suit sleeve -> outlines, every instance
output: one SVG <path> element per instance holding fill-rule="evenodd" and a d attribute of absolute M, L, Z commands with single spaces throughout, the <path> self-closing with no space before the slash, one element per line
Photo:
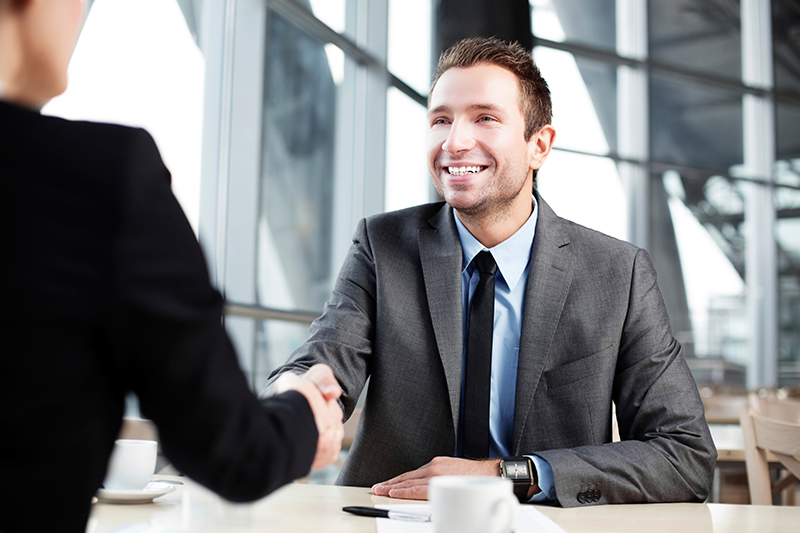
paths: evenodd
<path fill-rule="evenodd" d="M 376 307 L 376 290 L 375 267 L 371 248 L 369 244 L 366 221 L 362 219 L 356 229 L 350 249 L 342 267 L 329 300 L 326 304 L 322 316 L 311 325 L 309 339 L 293 353 L 288 362 L 274 371 L 270 376 L 265 393 L 269 391 L 279 375 L 288 371 L 300 374 L 319 362 L 330 366 L 344 390 L 340 400 L 345 414 L 345 419 L 349 418 L 364 387 L 368 376 L 373 347 Z"/>
<path fill-rule="evenodd" d="M 143 414 L 158 425 L 163 451 L 178 469 L 230 500 L 243 501 L 259 498 L 308 472 L 315 453 L 317 433 L 312 411 L 302 394 L 292 392 L 259 401 L 249 389 L 230 341 L 221 323 L 222 298 L 210 284 L 204 257 L 185 216 L 170 189 L 170 177 L 150 136 L 140 130 L 133 130 L 121 180 L 119 233 L 114 254 L 115 274 L 112 324 L 116 371 L 122 382 L 120 386 L 137 393 Z"/>
<path fill-rule="evenodd" d="M 639 250 L 634 261 L 628 309 L 621 338 L 613 389 L 621 442 L 602 445 L 532 452 L 548 461 L 553 470 L 557 500 L 564 507 L 593 503 L 703 501 L 709 493 L 716 453 L 705 418 L 702 403 L 695 383 L 682 354 L 681 346 L 672 336 L 665 307 L 656 283 L 655 271 L 646 252 Z"/>

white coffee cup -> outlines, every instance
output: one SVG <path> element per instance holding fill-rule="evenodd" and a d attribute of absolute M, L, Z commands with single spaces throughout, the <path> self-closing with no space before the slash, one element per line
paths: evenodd
<path fill-rule="evenodd" d="M 514 495 L 511 481 L 498 477 L 466 476 L 440 476 L 431 478 L 429 485 L 429 498 L 432 508 L 432 519 L 435 531 L 439 533 L 510 533 L 516 522 L 518 500 Z"/>
<path fill-rule="evenodd" d="M 103 484 L 106 490 L 142 490 L 147 486 L 155 470 L 157 455 L 157 442 L 150 440 L 117 439 L 108 464 L 105 480 Z"/>

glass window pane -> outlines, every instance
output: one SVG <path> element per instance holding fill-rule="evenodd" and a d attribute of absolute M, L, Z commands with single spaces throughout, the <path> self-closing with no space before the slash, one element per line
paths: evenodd
<path fill-rule="evenodd" d="M 800 106 L 776 102 L 776 160 L 788 162 L 789 166 L 777 167 L 789 172 L 778 172 L 776 176 L 778 182 L 794 184 L 797 177 L 798 168 L 797 166 L 800 161 Z M 785 179 L 789 181 L 781 181 Z"/>
<path fill-rule="evenodd" d="M 557 131 L 555 147 L 582 151 L 605 155 L 612 151 L 616 151 L 617 123 L 617 86 L 616 67 L 600 62 L 575 57 L 570 53 L 545 47 L 535 47 L 534 58 L 550 88 L 553 105 L 553 124 Z"/>
<path fill-rule="evenodd" d="M 263 306 L 291 309 L 321 310 L 331 289 L 331 236 L 334 188 L 336 105 L 337 88 L 334 75 L 343 71 L 343 54 L 307 35 L 276 13 L 271 13 L 268 19 L 268 53 L 265 78 L 261 191 L 258 233 L 258 301 Z"/>
<path fill-rule="evenodd" d="M 651 156 L 653 160 L 704 168 L 727 170 L 732 166 L 743 164 L 742 97 L 739 93 L 711 86 L 651 75 L 650 80 L 650 132 Z"/>
<path fill-rule="evenodd" d="M 795 0 L 772 0 L 773 18 L 773 44 L 775 84 L 776 88 L 800 93 L 800 4 Z"/>
<path fill-rule="evenodd" d="M 270 320 L 265 321 L 256 321 L 256 337 L 255 354 L 251 377 L 252 381 L 257 392 L 263 389 L 269 375 L 273 369 L 286 362 L 290 354 L 304 342 L 308 336 L 309 325 L 307 324 Z"/>
<path fill-rule="evenodd" d="M 385 200 L 385 209 L 389 211 L 429 202 L 431 186 L 427 169 L 426 138 L 427 133 L 426 108 L 393 87 L 389 87 L 387 95 L 386 169 Z"/>
<path fill-rule="evenodd" d="M 196 233 L 199 219 L 200 170 L 203 116 L 203 92 L 205 61 L 190 32 L 183 14 L 176 1 L 148 0 L 94 0 L 69 65 L 69 83 L 66 92 L 50 101 L 43 109 L 43 113 L 73 119 L 107 122 L 145 128 L 154 138 L 172 177 L 172 189 Z"/>
<path fill-rule="evenodd" d="M 540 170 L 537 179 L 537 187 L 544 199 L 559 216 L 620 239 L 627 240 L 627 222 L 625 194 L 617 167 L 612 159 L 554 150 Z"/>
<path fill-rule="evenodd" d="M 744 385 L 747 351 L 750 333 L 745 306 L 744 257 L 745 250 L 744 217 L 745 192 L 735 181 L 719 176 L 688 178 L 673 170 L 652 175 L 650 195 L 650 252 L 658 273 L 658 282 L 665 300 L 675 336 L 682 343 L 691 368 L 699 385 Z"/>
<path fill-rule="evenodd" d="M 777 186 L 775 193 L 775 200 L 777 215 L 775 231 L 778 253 L 778 289 L 779 349 L 778 376 L 779 386 L 796 386 L 800 381 L 800 190 Z M 795 172 L 795 187 L 800 186 L 800 176 Z M 800 168 L 800 161 L 796 160 L 796 170 Z"/>
<path fill-rule="evenodd" d="M 390 72 L 399 78 L 422 95 L 427 95 L 430 88 L 432 71 L 434 67 L 431 46 L 431 17 L 432 11 L 431 0 L 389 0 L 388 34 L 388 68 Z"/>
<path fill-rule="evenodd" d="M 312 11 L 315 16 L 329 27 L 339 33 L 344 34 L 345 30 L 345 18 L 346 0 L 292 0 Z"/>
<path fill-rule="evenodd" d="M 593 0 L 589 2 L 582 0 L 530 0 L 532 32 L 536 37 L 558 42 L 572 42 L 586 44 L 614 50 L 616 46 L 616 0 Z"/>
<path fill-rule="evenodd" d="M 648 0 L 649 32 L 649 55 L 651 59 L 687 68 L 698 72 L 719 75 L 737 79 L 741 78 L 740 0 L 716 1 L 676 0 Z"/>

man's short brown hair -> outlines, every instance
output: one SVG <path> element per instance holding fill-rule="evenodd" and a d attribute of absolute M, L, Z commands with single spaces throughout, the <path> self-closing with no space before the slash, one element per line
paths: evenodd
<path fill-rule="evenodd" d="M 533 59 L 532 54 L 516 42 L 508 43 L 495 38 L 485 38 L 480 37 L 464 39 L 449 48 L 440 55 L 428 100 L 430 107 L 430 96 L 440 77 L 450 68 L 466 68 L 483 64 L 495 65 L 507 69 L 517 76 L 520 87 L 520 107 L 525 120 L 525 142 L 529 141 L 534 133 L 552 121 L 552 107 L 549 89 Z"/>

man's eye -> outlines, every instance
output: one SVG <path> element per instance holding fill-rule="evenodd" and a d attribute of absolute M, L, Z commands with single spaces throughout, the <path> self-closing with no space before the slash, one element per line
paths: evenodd
<path fill-rule="evenodd" d="M 439 119 L 435 119 L 432 123 L 433 125 L 440 124 L 444 124 L 448 122 L 446 120 L 442 118 L 437 118 Z"/>
<path fill-rule="evenodd" d="M 496 120 L 492 117 L 488 116 L 483 116 L 481 117 L 480 117 L 479 121 L 492 121 Z"/>

